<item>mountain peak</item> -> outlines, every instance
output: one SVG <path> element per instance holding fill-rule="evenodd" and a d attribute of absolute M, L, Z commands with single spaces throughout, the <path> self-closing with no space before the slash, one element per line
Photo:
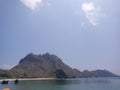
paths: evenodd
<path fill-rule="evenodd" d="M 27 54 L 29 55 L 25 55 L 28 56 L 34 56 L 36 54 L 32 53 Z"/>
<path fill-rule="evenodd" d="M 42 54 L 44 55 L 48 55 L 46 56 L 50 55 L 51 55 L 51 54 L 47 52 L 48 53 Z"/>
<path fill-rule="evenodd" d="M 24 58 L 20 60 L 19 64 L 25 62 L 35 62 L 38 58 L 39 60 L 39 56 L 32 53 L 29 53 L 29 54 L 24 57 Z"/>

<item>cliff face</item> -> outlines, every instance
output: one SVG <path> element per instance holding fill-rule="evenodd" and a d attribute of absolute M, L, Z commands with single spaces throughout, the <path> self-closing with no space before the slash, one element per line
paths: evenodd
<path fill-rule="evenodd" d="M 22 59 L 20 60 L 19 64 L 14 67 L 10 70 L 6 71 L 4 70 L 0 70 L 0 77 L 1 77 L 5 76 L 3 77 L 18 78 L 67 78 L 84 77 L 111 77 L 118 76 L 106 70 L 102 70 L 88 71 L 86 70 L 82 72 L 76 69 L 73 69 L 69 66 L 63 63 L 61 59 L 55 55 L 47 53 L 42 55 L 36 55 L 32 53 L 31 53 L 27 55 Z"/>

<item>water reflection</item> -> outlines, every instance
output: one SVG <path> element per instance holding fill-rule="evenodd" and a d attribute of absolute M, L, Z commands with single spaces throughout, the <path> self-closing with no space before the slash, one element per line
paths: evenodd
<path fill-rule="evenodd" d="M 75 79 L 66 79 L 62 80 L 64 79 L 48 80 L 23 80 L 22 82 L 22 80 L 18 82 L 20 83 L 16 84 L 13 82 L 8 83 L 10 84 L 4 85 L 0 84 L 0 90 L 1 90 L 5 87 L 8 87 L 12 89 L 10 90 L 120 90 L 120 85 L 120 79 L 116 79 L 104 78 L 79 78 Z M 119 89 L 112 89 L 115 88 L 116 88 L 117 85 L 117 88 L 119 88 Z"/>
<path fill-rule="evenodd" d="M 57 85 L 66 85 L 69 84 L 67 85 L 72 84 L 80 84 L 81 83 L 80 80 L 76 80 L 72 79 L 74 80 L 58 80 L 52 81 Z"/>
<path fill-rule="evenodd" d="M 52 81 L 57 85 L 63 85 L 67 84 L 65 85 L 70 84 L 90 84 L 97 83 L 95 84 L 99 83 L 97 84 L 104 83 L 110 83 L 112 82 L 108 79 L 104 78 L 100 79 L 102 78 L 96 78 L 98 79 L 94 78 L 78 78 L 76 79 L 70 79 L 62 80 L 58 80 Z"/>
<path fill-rule="evenodd" d="M 82 79 L 82 83 L 97 83 L 95 84 L 99 83 L 97 84 L 104 83 L 110 83 L 112 82 L 108 79 L 104 78 L 100 79 L 102 78 L 96 78 L 98 79 L 94 78 L 88 78 L 83 80 Z"/>

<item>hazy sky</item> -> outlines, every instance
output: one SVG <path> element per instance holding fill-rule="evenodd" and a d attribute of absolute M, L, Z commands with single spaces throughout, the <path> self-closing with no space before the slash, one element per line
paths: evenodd
<path fill-rule="evenodd" d="M 36 54 L 42 54 L 48 52 L 56 55 L 61 58 L 64 62 L 74 68 L 77 68 L 82 71 L 86 69 L 90 70 L 101 69 L 106 69 L 111 71 L 117 74 L 120 74 L 120 9 L 120 0 L 0 0 L 0 67 L 4 68 L 8 68 L 14 65 L 18 64 L 19 60 L 29 53 L 32 52 Z"/>

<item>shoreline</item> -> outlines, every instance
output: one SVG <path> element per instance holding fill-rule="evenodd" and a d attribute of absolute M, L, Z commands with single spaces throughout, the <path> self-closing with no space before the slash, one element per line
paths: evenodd
<path fill-rule="evenodd" d="M 9 81 L 15 81 L 17 79 L 21 81 L 24 80 L 56 80 L 56 78 L 19 78 L 13 79 L 9 79 L 5 78 L 7 79 L 0 79 L 0 81 L 4 81 L 2 80 Z"/>
<path fill-rule="evenodd" d="M 5 81 L 15 81 L 16 79 L 20 81 L 25 81 L 25 80 L 66 80 L 67 79 L 67 80 L 71 80 L 71 79 L 73 80 L 73 79 L 78 79 L 78 78 L 65 78 L 65 79 L 59 79 L 59 78 L 4 78 L 2 79 L 2 78 L 0 78 L 0 83 L 1 81 L 5 80 Z M 97 78 L 98 79 L 98 78 L 117 78 L 120 79 L 120 77 L 82 77 L 83 78 L 91 79 L 92 78 L 93 79 L 93 78 Z M 80 79 L 80 78 L 79 78 Z"/>

